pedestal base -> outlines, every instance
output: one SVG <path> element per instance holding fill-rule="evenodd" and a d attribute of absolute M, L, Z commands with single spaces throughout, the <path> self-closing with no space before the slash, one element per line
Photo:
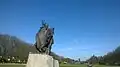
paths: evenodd
<path fill-rule="evenodd" d="M 26 67 L 59 67 L 59 63 L 58 60 L 54 60 L 53 57 L 45 54 L 29 54 L 27 63 Z"/>

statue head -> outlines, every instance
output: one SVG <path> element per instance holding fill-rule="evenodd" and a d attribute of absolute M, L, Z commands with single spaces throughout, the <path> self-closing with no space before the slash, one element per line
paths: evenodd
<path fill-rule="evenodd" d="M 46 24 L 44 20 L 42 20 L 42 27 L 47 29 L 49 26 L 47 23 Z"/>

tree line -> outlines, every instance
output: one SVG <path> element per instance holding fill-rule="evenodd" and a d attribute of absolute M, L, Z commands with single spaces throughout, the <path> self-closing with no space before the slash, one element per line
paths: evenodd
<path fill-rule="evenodd" d="M 96 56 L 94 55 L 87 60 L 87 62 L 93 63 L 94 64 L 99 63 L 97 64 L 110 65 L 120 65 L 120 46 L 118 47 L 114 50 L 112 52 L 108 52 L 106 55 L 102 56 Z"/>

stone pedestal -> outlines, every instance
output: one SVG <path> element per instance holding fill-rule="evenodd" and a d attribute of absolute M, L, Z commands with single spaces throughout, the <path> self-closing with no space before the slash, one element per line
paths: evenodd
<path fill-rule="evenodd" d="M 54 60 L 53 64 L 54 66 L 52 67 L 59 67 L 59 63 L 58 60 Z"/>
<path fill-rule="evenodd" d="M 59 63 L 58 60 L 54 60 L 53 57 L 45 54 L 29 54 L 27 63 L 26 67 L 59 67 Z"/>

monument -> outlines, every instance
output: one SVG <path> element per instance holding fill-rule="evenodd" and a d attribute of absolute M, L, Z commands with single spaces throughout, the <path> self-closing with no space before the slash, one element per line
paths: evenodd
<path fill-rule="evenodd" d="M 40 28 L 36 35 L 35 40 L 36 38 L 35 48 L 36 48 L 38 52 L 36 53 L 29 53 L 28 59 L 26 67 L 59 67 L 59 63 L 58 60 L 53 59 L 52 55 L 51 57 L 50 55 L 51 51 L 51 47 L 54 42 L 53 36 L 54 34 L 54 28 L 50 28 L 48 24 L 43 21 L 42 22 L 42 27 L 40 27 Z"/>

